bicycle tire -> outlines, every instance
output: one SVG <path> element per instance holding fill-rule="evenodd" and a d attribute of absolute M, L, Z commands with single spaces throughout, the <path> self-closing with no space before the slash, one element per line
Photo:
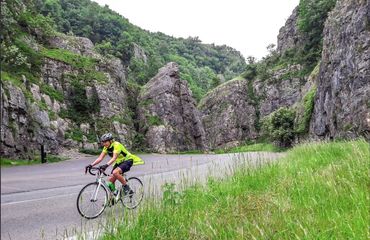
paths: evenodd
<path fill-rule="evenodd" d="M 95 182 L 88 184 L 82 188 L 78 195 L 77 200 L 77 208 L 80 215 L 85 218 L 89 219 L 93 219 L 101 215 L 105 209 L 108 204 L 108 193 L 105 187 L 101 184 L 99 188 L 99 183 Z M 96 194 L 97 199 L 93 201 L 91 198 L 94 195 L 97 188 L 98 188 L 98 192 Z M 97 210 L 90 214 L 87 210 L 91 209 L 91 207 L 91 206 L 95 206 L 92 210 Z M 88 206 L 86 209 L 83 204 L 87 204 Z"/>
<path fill-rule="evenodd" d="M 124 196 L 123 194 L 123 190 L 122 189 L 121 195 L 121 199 L 120 199 L 124 207 L 125 207 L 129 209 L 133 209 L 137 207 L 141 202 L 143 198 L 144 194 L 144 189 L 143 184 L 139 178 L 135 177 L 131 177 L 127 179 L 127 184 L 130 186 L 131 190 L 135 193 Z"/>

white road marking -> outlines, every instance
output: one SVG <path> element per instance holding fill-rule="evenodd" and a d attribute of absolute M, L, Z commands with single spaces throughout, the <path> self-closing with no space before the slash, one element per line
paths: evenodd
<path fill-rule="evenodd" d="M 48 199 L 64 197 L 69 196 L 76 195 L 76 193 L 69 193 L 71 194 L 66 194 L 54 196 L 47 197 L 34 199 L 19 201 L 7 203 L 3 203 L 2 202 L 1 207 L 11 205 L 25 203 L 31 202 L 44 200 Z"/>

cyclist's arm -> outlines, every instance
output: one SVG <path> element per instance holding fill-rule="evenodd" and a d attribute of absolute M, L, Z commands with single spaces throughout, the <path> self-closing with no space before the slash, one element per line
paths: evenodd
<path fill-rule="evenodd" d="M 107 164 L 109 165 L 113 164 L 116 160 L 118 156 L 118 153 L 114 152 L 113 153 L 113 157 L 109 160 Z"/>
<path fill-rule="evenodd" d="M 100 155 L 91 165 L 94 166 L 98 164 L 103 160 L 106 155 L 105 151 L 104 153 L 103 151 Z"/>

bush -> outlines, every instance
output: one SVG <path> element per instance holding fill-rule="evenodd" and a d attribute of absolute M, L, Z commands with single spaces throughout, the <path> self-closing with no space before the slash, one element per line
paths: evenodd
<path fill-rule="evenodd" d="M 268 139 L 274 142 L 277 146 L 285 148 L 291 146 L 295 136 L 294 127 L 295 112 L 289 108 L 283 107 L 272 113 L 263 120 L 262 129 L 264 135 Z"/>

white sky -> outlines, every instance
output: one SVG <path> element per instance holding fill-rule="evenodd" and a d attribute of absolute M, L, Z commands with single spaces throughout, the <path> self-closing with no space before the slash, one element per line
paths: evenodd
<path fill-rule="evenodd" d="M 221 45 L 225 44 L 241 52 L 244 57 L 253 56 L 260 59 L 267 54 L 266 48 L 270 43 L 277 44 L 277 36 L 280 29 L 291 14 L 293 10 L 298 4 L 300 0 L 154 0 L 93 0 L 102 5 L 107 4 L 111 9 L 119 13 L 126 18 L 133 24 L 147 30 L 154 32 L 158 31 L 170 36 L 187 38 L 188 36 L 194 37 L 198 36 L 203 43 L 213 43 L 217 45 Z"/>

